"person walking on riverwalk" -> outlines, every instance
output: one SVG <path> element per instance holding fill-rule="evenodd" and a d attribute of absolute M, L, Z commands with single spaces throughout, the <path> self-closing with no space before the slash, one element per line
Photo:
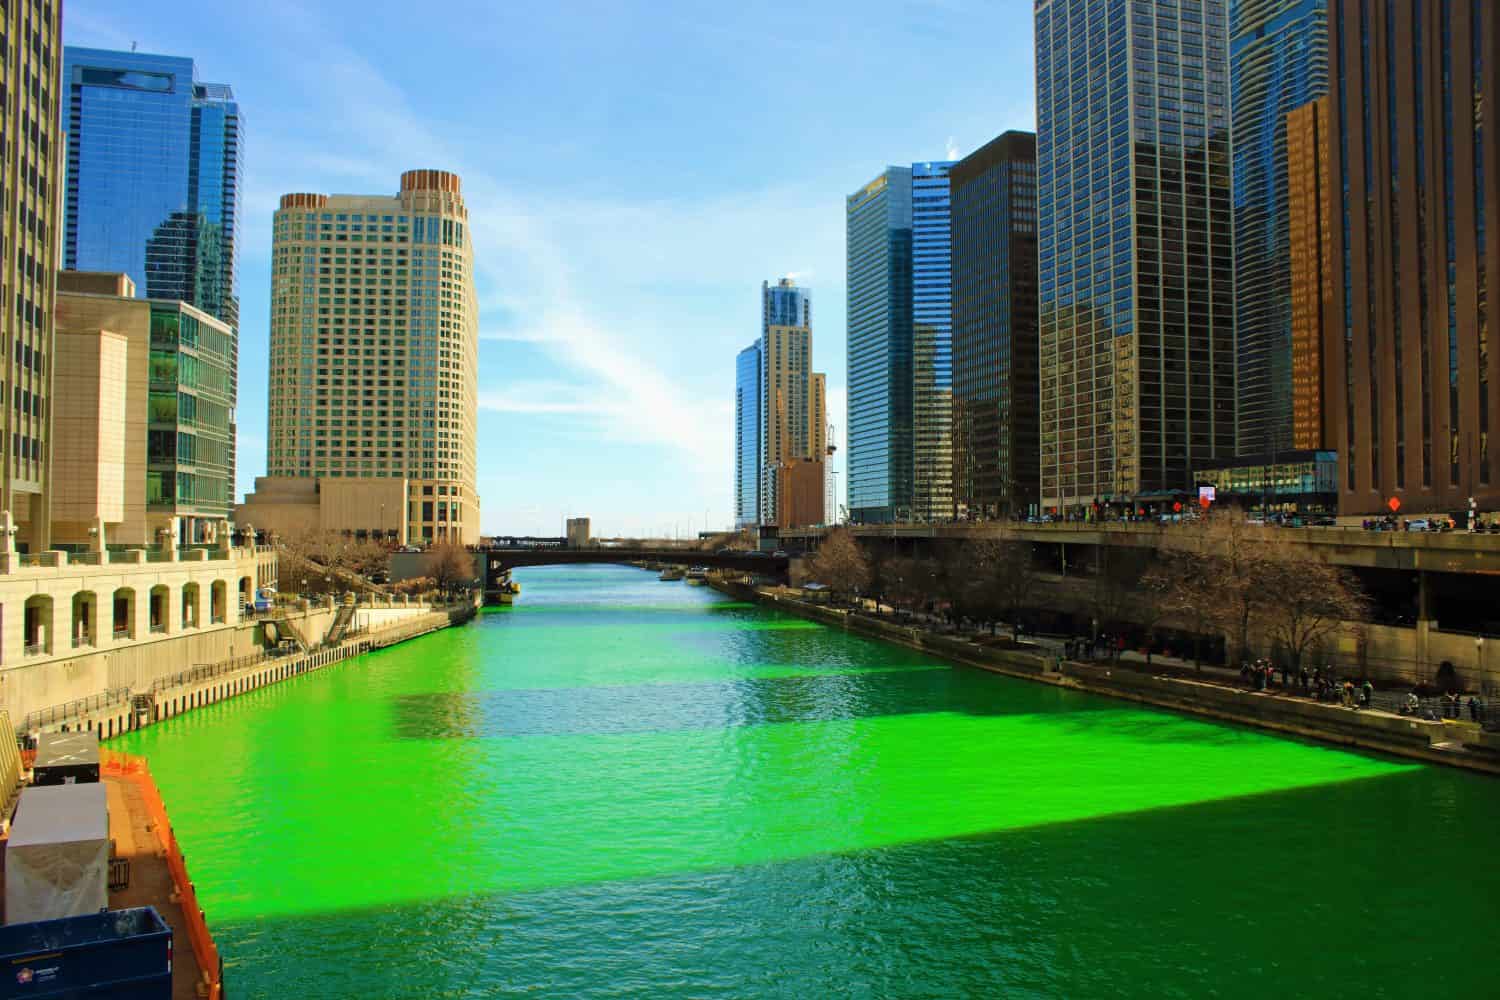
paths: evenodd
<path fill-rule="evenodd" d="M 1364 681 L 1361 687 L 1361 706 L 1367 709 L 1371 707 L 1373 698 L 1373 686 L 1367 677 Z"/>

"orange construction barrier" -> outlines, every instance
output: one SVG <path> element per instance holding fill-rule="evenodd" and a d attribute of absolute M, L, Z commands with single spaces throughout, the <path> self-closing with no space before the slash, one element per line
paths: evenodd
<path fill-rule="evenodd" d="M 154 831 L 163 849 L 170 874 L 184 915 L 189 942 L 201 971 L 208 1000 L 221 1000 L 223 988 L 219 953 L 207 927 L 205 914 L 198 904 L 194 885 L 189 877 L 162 799 L 144 757 L 100 749 L 101 777 L 110 776 L 133 782 L 139 788 L 151 819 Z"/>

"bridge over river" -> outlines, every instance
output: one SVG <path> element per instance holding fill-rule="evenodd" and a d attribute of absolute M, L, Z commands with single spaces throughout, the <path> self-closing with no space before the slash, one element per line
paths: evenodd
<path fill-rule="evenodd" d="M 647 562 L 721 569 L 786 579 L 789 560 L 787 556 L 745 552 L 720 553 L 678 548 L 656 548 L 597 546 L 581 548 L 568 548 L 553 546 L 529 547 L 489 547 L 474 549 L 478 575 L 484 579 L 485 603 L 497 603 L 500 591 L 511 570 L 521 567 L 556 565 Z"/>

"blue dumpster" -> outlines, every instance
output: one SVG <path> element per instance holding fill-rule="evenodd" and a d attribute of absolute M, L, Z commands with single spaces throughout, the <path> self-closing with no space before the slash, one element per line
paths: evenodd
<path fill-rule="evenodd" d="M 172 1000 L 172 931 L 153 907 L 142 907 L 32 923 L 11 925 L 0 928 L 0 1000 L 15 998 L 111 998 L 115 1000 Z"/>

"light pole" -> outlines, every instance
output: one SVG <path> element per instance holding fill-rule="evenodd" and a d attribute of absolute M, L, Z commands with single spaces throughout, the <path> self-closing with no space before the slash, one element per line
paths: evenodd
<path fill-rule="evenodd" d="M 1485 641 L 1484 636 L 1475 638 L 1477 665 L 1479 676 L 1479 688 L 1482 696 L 1488 696 L 1489 688 L 1485 671 L 1484 657 Z"/>

